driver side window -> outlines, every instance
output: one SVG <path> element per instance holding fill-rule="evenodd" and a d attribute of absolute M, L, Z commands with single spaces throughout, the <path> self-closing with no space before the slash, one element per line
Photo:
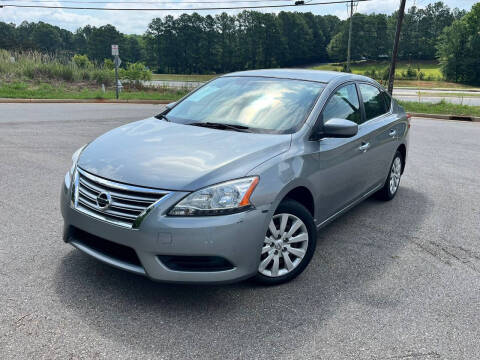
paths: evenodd
<path fill-rule="evenodd" d="M 356 87 L 353 83 L 339 88 L 334 95 L 329 100 L 323 111 L 323 120 L 325 122 L 333 118 L 337 118 L 349 120 L 359 124 L 361 123 L 361 115 L 358 96 Z"/>

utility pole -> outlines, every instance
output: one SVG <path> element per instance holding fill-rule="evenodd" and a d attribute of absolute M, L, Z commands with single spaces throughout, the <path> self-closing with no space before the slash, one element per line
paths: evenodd
<path fill-rule="evenodd" d="M 353 19 L 354 5 L 354 0 L 351 0 L 350 5 L 350 12 L 349 31 L 348 43 L 347 54 L 347 72 L 351 72 L 350 66 L 351 64 L 351 48 L 352 28 Z"/>
<path fill-rule="evenodd" d="M 116 95 L 116 99 L 119 99 L 119 95 L 118 78 L 118 67 L 115 63 L 115 85 Z"/>
<path fill-rule="evenodd" d="M 392 54 L 389 76 L 388 91 L 390 95 L 392 95 L 394 82 L 396 64 L 399 44 L 400 36 L 404 15 L 405 10 L 406 0 L 401 0 L 401 2 L 398 14 L 397 24 L 394 44 Z"/>
<path fill-rule="evenodd" d="M 121 64 L 121 60 L 119 56 L 119 49 L 118 45 L 111 45 L 112 49 L 112 56 L 114 56 L 115 74 L 115 83 L 116 99 L 120 98 L 119 97 L 119 91 L 120 83 L 118 77 L 118 69 Z"/>

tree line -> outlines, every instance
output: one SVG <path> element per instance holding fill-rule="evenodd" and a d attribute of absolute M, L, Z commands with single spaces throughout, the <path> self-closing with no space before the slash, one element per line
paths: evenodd
<path fill-rule="evenodd" d="M 259 68 L 299 66 L 330 61 L 344 61 L 347 53 L 348 21 L 329 15 L 324 16 L 298 12 L 262 13 L 254 11 L 244 11 L 236 15 L 221 14 L 203 16 L 197 13 L 153 19 L 143 35 L 125 35 L 111 25 L 96 27 L 88 25 L 73 32 L 42 22 L 34 23 L 24 22 L 18 26 L 0 22 L 0 48 L 19 50 L 35 50 L 52 53 L 83 54 L 95 62 L 102 64 L 105 58 L 110 58 L 110 44 L 118 44 L 123 62 L 143 62 L 154 71 L 162 73 L 223 73 L 231 71 Z M 461 23 L 466 15 L 465 11 L 450 8 L 441 1 L 422 8 L 410 7 L 405 16 L 399 54 L 400 59 L 412 59 L 433 60 L 442 55 L 438 52 L 447 47 L 439 45 L 440 41 L 451 41 L 445 32 Z M 376 60 L 389 58 L 393 41 L 397 14 L 388 15 L 382 14 L 354 14 L 353 21 L 352 59 L 357 60 L 363 59 Z M 462 79 L 457 73 L 456 78 Z"/>

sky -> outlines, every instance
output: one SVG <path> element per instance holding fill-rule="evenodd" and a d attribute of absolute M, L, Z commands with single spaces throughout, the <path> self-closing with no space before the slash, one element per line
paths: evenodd
<path fill-rule="evenodd" d="M 153 18 L 169 15 L 177 16 L 182 13 L 187 13 L 192 11 L 104 11 L 25 8 L 17 8 L 8 7 L 0 9 L 0 21 L 18 24 L 25 20 L 31 22 L 43 21 L 72 31 L 89 24 L 95 26 L 99 26 L 107 24 L 112 24 L 120 31 L 127 34 L 143 34 L 146 30 L 148 25 Z M 213 4 L 192 4 L 190 0 L 163 0 L 171 3 L 161 5 L 162 0 L 158 0 L 154 3 L 151 2 L 156 0 L 137 0 L 151 3 L 147 4 L 136 4 L 128 3 L 136 0 L 113 0 L 111 4 L 104 0 L 48 0 L 49 2 L 40 4 L 54 6 L 62 5 L 113 8 L 118 7 L 127 8 L 159 8 L 173 8 L 177 7 L 186 8 L 219 6 L 259 5 L 268 3 L 231 3 L 227 0 Z M 315 14 L 324 15 L 328 14 L 335 15 L 343 19 L 347 17 L 347 4 L 336 4 L 334 5 L 322 5 L 299 7 L 288 7 L 283 9 L 287 11 L 309 11 Z M 391 13 L 399 7 L 400 0 L 372 0 L 367 2 L 359 3 L 357 12 L 366 13 Z M 443 0 L 443 2 L 452 8 L 457 7 L 461 9 L 469 10 L 478 0 Z M 28 5 L 39 4 L 38 0 L 18 0 L 0 0 L 0 4 L 17 4 Z M 407 8 L 415 4 L 420 8 L 437 1 L 433 0 L 407 0 Z M 62 3 L 62 1 L 83 1 L 88 2 L 97 1 L 106 2 L 98 4 L 93 3 L 89 4 Z M 222 11 L 198 11 L 201 15 L 214 14 Z M 265 12 L 280 12 L 282 8 L 258 10 Z M 276 0 L 273 4 L 282 4 L 293 3 L 293 1 L 280 2 Z M 225 10 L 230 14 L 237 14 L 240 10 Z M 321 2 L 326 0 L 312 0 L 312 2 Z M 113 1 L 121 1 L 122 4 L 114 3 Z M 201 2 L 209 0 L 197 0 Z"/>

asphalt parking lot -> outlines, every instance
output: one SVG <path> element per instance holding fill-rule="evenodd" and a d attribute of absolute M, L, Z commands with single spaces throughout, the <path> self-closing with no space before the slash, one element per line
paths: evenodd
<path fill-rule="evenodd" d="M 306 272 L 295 281 L 278 287 L 261 287 L 249 282 L 224 286 L 167 285 L 109 267 L 81 253 L 61 240 L 62 222 L 59 207 L 60 188 L 72 154 L 77 148 L 111 128 L 158 113 L 158 105 L 103 104 L 0 104 L 0 358 L 71 359 L 91 358 L 142 359 L 479 359 L 480 352 L 480 123 L 412 119 L 410 154 L 400 190 L 394 201 L 384 203 L 370 198 L 320 232 L 316 255 Z"/>

